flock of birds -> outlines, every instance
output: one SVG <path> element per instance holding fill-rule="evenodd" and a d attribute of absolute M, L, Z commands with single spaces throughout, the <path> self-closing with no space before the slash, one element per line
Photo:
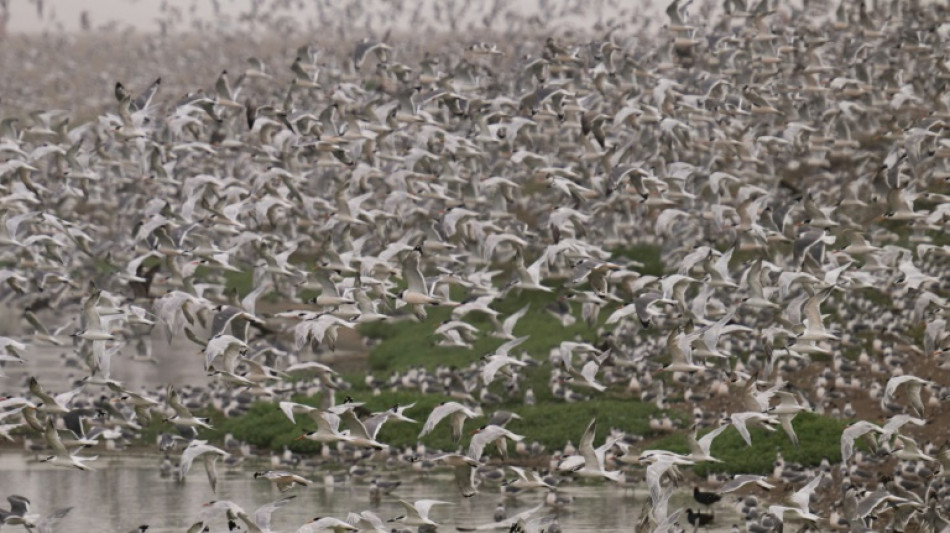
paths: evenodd
<path fill-rule="evenodd" d="M 250 58 L 241 72 L 229 64 L 207 89 L 172 95 L 160 76 L 143 88 L 115 83 L 113 103 L 88 121 L 68 111 L 44 109 L 0 121 L 0 277 L 4 302 L 23 333 L 0 338 L 0 360 L 6 368 L 23 363 L 33 346 L 59 346 L 86 369 L 77 383 L 2 383 L 0 438 L 41 438 L 44 462 L 85 471 L 96 467 L 86 448 L 114 447 L 156 418 L 167 427 L 160 450 L 182 446 L 177 472 L 183 478 L 200 458 L 214 494 L 217 462 L 234 454 L 200 437 L 211 425 L 192 411 L 212 404 L 230 415 L 247 409 L 248 400 L 274 402 L 307 438 L 364 463 L 386 458 L 452 469 L 460 497 L 484 497 L 486 453 L 493 445 L 508 476 L 503 490 L 542 491 L 543 504 L 478 528 L 557 532 L 558 487 L 579 476 L 621 485 L 641 471 L 650 495 L 636 531 L 671 531 L 708 526 L 723 495 L 741 490 L 738 511 L 748 532 L 782 531 L 787 522 L 812 530 L 881 531 L 950 531 L 950 454 L 942 406 L 950 392 L 950 11 L 939 2 L 758 3 L 730 0 L 714 8 L 673 0 L 656 35 L 636 37 L 619 21 L 596 38 L 531 36 L 470 44 L 450 40 L 430 49 L 411 38 L 365 38 L 343 53 L 304 44 L 290 60 Z M 382 424 L 422 422 L 419 438 L 447 424 L 457 445 L 493 395 L 531 403 L 535 392 L 521 387 L 525 371 L 549 367 L 551 392 L 561 402 L 617 392 L 694 411 L 687 454 L 644 448 L 619 430 L 596 443 L 596 419 L 577 431 L 580 446 L 555 453 L 546 472 L 509 464 L 508 443 L 531 453 L 514 413 L 500 413 L 472 433 L 465 452 L 401 452 L 376 439 Z M 450 307 L 450 319 L 436 326 L 439 344 L 473 351 L 469 367 L 412 370 L 372 384 L 455 396 L 429 413 L 414 413 L 410 404 L 371 414 L 352 398 L 336 401 L 342 378 L 312 354 L 334 349 L 340 331 L 377 321 L 424 320 L 433 308 Z M 854 419 L 841 436 L 841 462 L 800 469 L 777 467 L 773 476 L 737 475 L 693 490 L 701 511 L 671 508 L 670 497 L 692 464 L 719 461 L 712 452 L 714 438 L 734 430 L 751 446 L 753 427 L 783 431 L 795 446 L 812 435 L 796 435 L 793 419 L 803 411 Z M 112 377 L 112 366 L 151 362 L 151 330 L 167 341 L 186 339 L 201 353 L 193 365 L 210 376 L 206 387 L 153 386 L 133 391 Z M 492 306 L 510 293 L 552 292 L 551 330 L 584 320 L 596 331 L 596 341 L 566 340 L 548 354 L 524 353 L 517 323 L 529 308 L 505 316 Z M 271 514 L 295 500 L 290 494 L 249 513 L 233 501 L 210 501 L 188 532 L 208 531 L 218 522 L 256 532 L 271 531 Z M 50 532 L 69 510 L 33 514 L 28 497 L 11 495 L 0 524 Z M 389 531 L 392 526 L 370 510 L 343 517 L 317 517 L 296 531 Z M 401 501 L 407 514 L 391 520 L 399 527 L 434 528 L 430 510 L 451 501 Z M 615 252 L 638 243 L 660 247 L 664 274 L 644 274 L 640 263 Z M 300 471 L 255 472 L 283 493 L 312 483 Z M 242 296 L 226 289 L 226 275 L 252 271 L 252 289 Z M 487 334 L 506 341 L 490 354 L 475 354 L 471 343 Z M 319 408 L 289 401 L 291 392 L 323 395 Z M 263 300 L 294 303 L 289 311 L 269 312 Z M 470 321 L 486 315 L 495 328 L 485 333 Z"/>

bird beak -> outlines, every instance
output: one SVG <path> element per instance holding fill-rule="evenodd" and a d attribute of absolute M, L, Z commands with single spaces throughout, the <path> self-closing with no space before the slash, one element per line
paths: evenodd
<path fill-rule="evenodd" d="M 308 434 L 303 434 L 294 439 L 296 441 L 303 440 L 307 435 Z"/>

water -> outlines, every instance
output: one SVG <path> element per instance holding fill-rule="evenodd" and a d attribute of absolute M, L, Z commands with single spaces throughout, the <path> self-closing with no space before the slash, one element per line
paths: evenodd
<path fill-rule="evenodd" d="M 15 493 L 31 499 L 34 512 L 44 514 L 70 505 L 74 509 L 55 528 L 56 533 L 125 532 L 147 523 L 151 532 L 183 532 L 194 522 L 204 503 L 213 500 L 232 500 L 252 514 L 256 508 L 282 496 L 269 482 L 253 479 L 254 466 L 244 465 L 229 470 L 219 464 L 218 494 L 211 493 L 202 465 L 197 462 L 183 484 L 159 475 L 157 457 L 120 455 L 104 456 L 92 463 L 95 471 L 85 472 L 38 463 L 32 455 L 7 450 L 0 455 L 0 497 Z M 368 479 L 329 486 L 320 485 L 324 471 L 311 472 L 304 468 L 297 471 L 315 481 L 315 486 L 288 491 L 297 498 L 272 514 L 273 531 L 294 531 L 308 520 L 318 516 L 345 518 L 347 513 L 371 510 L 385 520 L 403 514 L 396 497 L 411 500 L 427 498 L 448 501 L 453 505 L 436 506 L 430 516 L 442 525 L 439 530 L 452 531 L 458 526 L 470 527 L 490 523 L 497 504 L 502 498 L 495 487 L 482 487 L 482 492 L 471 499 L 461 498 L 448 471 L 443 470 L 425 475 L 408 471 L 397 472 L 403 483 L 392 496 L 384 496 L 378 504 L 370 501 Z M 575 498 L 571 506 L 560 514 L 559 521 L 565 532 L 629 532 L 639 518 L 643 503 L 650 497 L 642 490 L 600 484 L 568 487 L 562 492 Z M 510 515 L 537 505 L 543 498 L 543 492 L 505 499 Z M 709 531 L 725 531 L 737 519 L 730 506 L 716 508 L 717 526 Z M 675 493 L 671 507 L 695 505 L 686 491 Z M 223 515 L 213 522 L 211 531 L 227 531 Z M 379 467 L 377 474 L 384 479 L 391 474 Z"/>

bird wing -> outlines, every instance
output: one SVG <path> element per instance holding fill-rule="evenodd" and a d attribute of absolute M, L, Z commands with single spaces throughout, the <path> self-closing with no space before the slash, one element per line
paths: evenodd
<path fill-rule="evenodd" d="M 210 485 L 213 493 L 216 492 L 217 475 L 216 470 L 216 462 L 222 456 L 217 453 L 205 453 L 203 456 L 204 465 L 208 479 Z"/>
<path fill-rule="evenodd" d="M 408 290 L 429 296 L 429 291 L 426 284 L 419 265 L 418 256 L 411 252 L 405 260 L 403 264 L 403 277 L 407 284 Z"/>
<path fill-rule="evenodd" d="M 54 398 L 44 390 L 41 387 L 35 377 L 31 377 L 29 381 L 29 388 L 30 392 L 42 400 L 44 404 L 55 404 Z"/>
<path fill-rule="evenodd" d="M 503 332 L 509 335 L 513 334 L 513 330 L 518 321 L 526 314 L 530 307 L 530 302 L 511 315 L 510 315 L 503 321 L 502 326 Z"/>
<path fill-rule="evenodd" d="M 55 525 L 71 511 L 72 507 L 59 509 L 39 519 L 35 524 L 37 533 L 52 533 Z"/>
<path fill-rule="evenodd" d="M 178 415 L 182 418 L 189 418 L 192 416 L 190 410 L 182 404 L 178 392 L 170 386 L 168 390 L 167 398 L 168 398 L 167 402 Z"/>
<path fill-rule="evenodd" d="M 435 500 L 426 499 L 422 500 L 415 501 L 414 507 L 418 515 L 422 518 L 427 519 L 430 511 L 433 506 L 437 504 L 445 504 L 449 506 L 450 502 Z"/>
<path fill-rule="evenodd" d="M 457 486 L 462 496 L 466 498 L 472 497 L 478 492 L 475 485 L 475 468 L 467 464 L 462 464 L 453 468 L 454 478 Z"/>
<path fill-rule="evenodd" d="M 439 422 L 447 416 L 463 408 L 463 406 L 456 402 L 446 402 L 433 409 L 426 421 L 419 435 L 420 438 L 432 431 Z"/>
<path fill-rule="evenodd" d="M 740 434 L 748 446 L 751 446 L 751 437 L 747 427 L 746 426 L 746 420 L 748 417 L 743 415 L 749 415 L 749 413 L 733 413 L 730 417 L 732 424 Z"/>
<path fill-rule="evenodd" d="M 578 449 L 579 454 L 585 459 L 585 468 L 595 469 L 599 467 L 599 463 L 597 455 L 594 448 L 594 443 L 596 428 L 596 419 L 592 419 L 585 431 L 580 441 Z"/>
<path fill-rule="evenodd" d="M 257 509 L 254 514 L 254 521 L 261 530 L 270 531 L 271 515 L 275 510 L 285 505 L 292 499 L 296 498 L 296 495 L 290 495 L 264 505 Z"/>
<path fill-rule="evenodd" d="M 867 421 L 861 420 L 844 429 L 841 436 L 841 458 L 842 462 L 847 462 L 853 454 L 854 441 L 858 438 L 871 431 L 883 432 L 883 428 Z"/>
<path fill-rule="evenodd" d="M 647 467 L 645 477 L 651 497 L 651 500 L 655 506 L 662 496 L 662 488 L 661 479 L 669 469 L 673 466 L 673 462 L 660 459 L 654 462 Z"/>
<path fill-rule="evenodd" d="M 811 496 L 815 491 L 819 483 L 822 479 L 823 475 L 819 474 L 803 487 L 794 493 L 789 498 L 789 500 L 796 504 L 803 512 L 808 513 L 809 511 L 809 503 Z"/>
<path fill-rule="evenodd" d="M 363 422 L 358 419 L 353 408 L 341 413 L 340 418 L 343 423 L 350 431 L 351 435 L 361 438 L 372 440 Z"/>
<path fill-rule="evenodd" d="M 512 349 L 518 346 L 527 340 L 531 336 L 527 336 L 518 337 L 503 344 L 496 349 L 494 353 L 497 355 L 507 356 Z"/>
<path fill-rule="evenodd" d="M 693 453 L 699 452 L 703 455 L 710 455 L 710 451 L 713 440 L 730 426 L 728 424 L 724 424 L 707 433 L 696 442 L 698 449 L 692 449 Z M 691 449 L 693 441 L 690 441 Z"/>

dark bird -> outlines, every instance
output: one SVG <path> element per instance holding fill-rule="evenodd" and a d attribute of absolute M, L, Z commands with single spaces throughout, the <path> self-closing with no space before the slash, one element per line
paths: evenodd
<path fill-rule="evenodd" d="M 706 506 L 709 506 L 721 500 L 721 495 L 713 492 L 705 492 L 700 490 L 698 486 L 694 486 L 693 495 L 694 499 L 699 503 Z"/>
<path fill-rule="evenodd" d="M 706 526 L 712 523 L 714 519 L 714 513 L 704 514 L 700 512 L 694 512 L 691 508 L 687 508 L 687 519 L 690 524 L 697 528 Z"/>

